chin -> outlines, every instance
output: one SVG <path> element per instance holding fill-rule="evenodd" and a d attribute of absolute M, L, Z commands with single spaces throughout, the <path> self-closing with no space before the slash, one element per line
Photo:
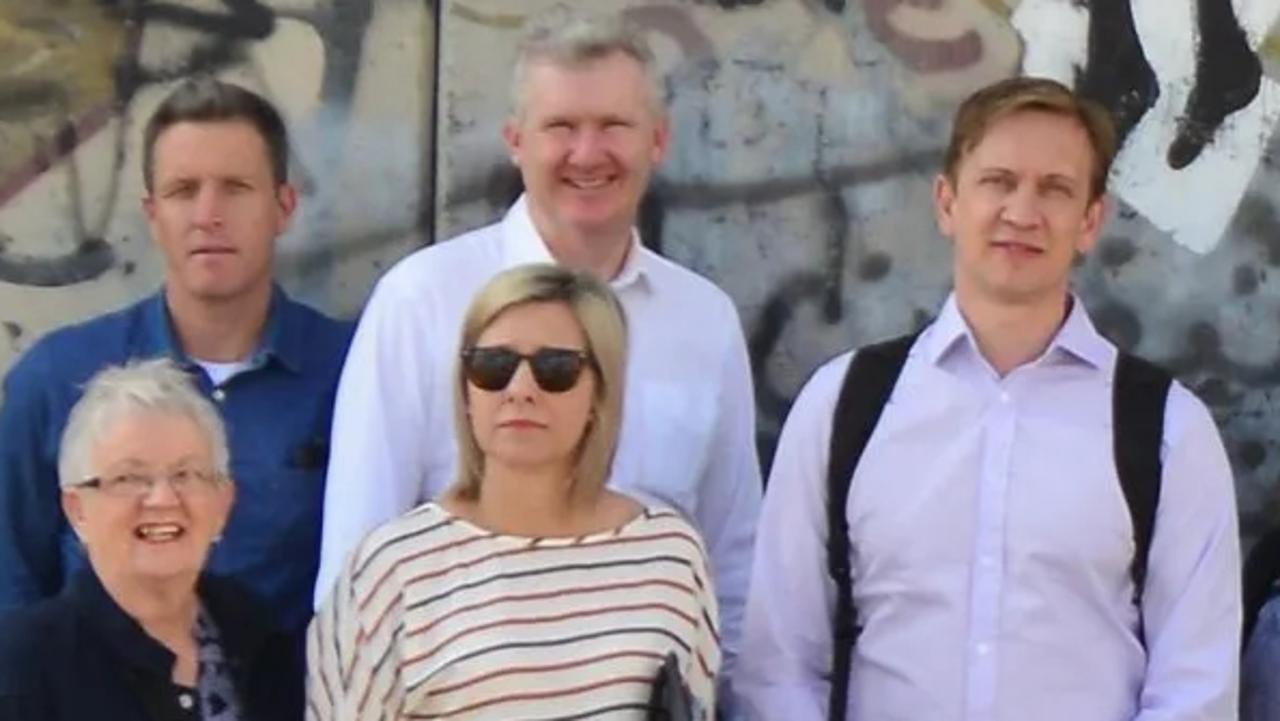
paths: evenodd
<path fill-rule="evenodd" d="M 193 554 L 188 550 L 173 549 L 173 552 L 151 552 L 137 555 L 131 565 L 132 575 L 139 579 L 158 581 L 198 575 L 203 567 L 203 558 L 192 558 Z"/>

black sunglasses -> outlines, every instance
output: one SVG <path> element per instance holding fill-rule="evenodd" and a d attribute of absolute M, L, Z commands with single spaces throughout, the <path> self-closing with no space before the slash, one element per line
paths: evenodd
<path fill-rule="evenodd" d="M 468 380 L 478 388 L 488 391 L 499 391 L 506 388 L 515 374 L 521 361 L 528 361 L 535 381 L 544 392 L 558 393 L 568 391 L 576 385 L 583 369 L 590 359 L 589 353 L 581 350 L 549 347 L 541 348 L 531 354 L 522 354 L 506 347 L 497 346 L 493 347 L 473 347 L 462 352 L 463 368 Z"/>

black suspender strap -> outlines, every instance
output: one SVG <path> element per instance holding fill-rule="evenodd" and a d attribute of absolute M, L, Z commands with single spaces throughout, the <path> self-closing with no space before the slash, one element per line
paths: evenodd
<path fill-rule="evenodd" d="M 1168 373 L 1159 367 L 1135 356 L 1120 352 L 1116 361 L 1113 392 L 1113 449 L 1115 465 L 1121 487 L 1125 497 L 1133 526 L 1135 551 L 1130 570 L 1134 587 L 1134 603 L 1140 607 L 1159 500 L 1162 469 L 1160 453 L 1163 436 L 1166 400 L 1172 379 Z"/>
<path fill-rule="evenodd" d="M 833 658 L 828 717 L 831 721 L 843 721 L 845 717 L 853 648 L 860 629 L 853 604 L 848 521 L 846 509 L 853 473 L 888 401 L 916 337 L 912 334 L 862 348 L 856 352 L 845 375 L 833 417 L 827 477 L 827 549 L 828 571 L 836 590 L 836 604 L 833 619 Z"/>
<path fill-rule="evenodd" d="M 855 354 L 843 380 L 833 418 L 827 474 L 827 569 L 836 589 L 836 604 L 833 619 L 833 658 L 828 713 L 828 721 L 845 721 L 852 653 L 860 630 L 853 601 L 847 504 L 853 475 L 895 386 L 917 335 L 913 334 L 862 348 Z M 1117 357 L 1113 383 L 1113 451 L 1115 467 L 1132 522 L 1135 550 L 1130 569 L 1135 591 L 1133 601 L 1140 608 L 1159 498 L 1162 473 L 1161 451 L 1166 401 L 1172 378 L 1165 370 L 1140 358 L 1121 352 Z"/>

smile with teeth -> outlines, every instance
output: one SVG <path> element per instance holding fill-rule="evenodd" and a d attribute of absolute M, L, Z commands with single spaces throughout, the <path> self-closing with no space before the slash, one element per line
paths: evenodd
<path fill-rule="evenodd" d="M 1021 243 L 1014 241 L 995 241 L 991 244 L 998 249 L 1008 251 L 1030 254 L 1040 254 L 1044 252 L 1044 249 L 1029 244 Z"/>
<path fill-rule="evenodd" d="M 601 188 L 612 182 L 612 178 L 608 177 L 595 177 L 593 178 L 567 178 L 565 182 L 570 185 L 578 189 L 587 190 L 592 190 Z"/>
<path fill-rule="evenodd" d="M 138 539 L 153 543 L 162 543 L 172 541 L 181 537 L 185 532 L 183 528 L 177 524 L 169 523 L 158 523 L 156 524 L 143 524 L 135 528 L 134 534 Z"/>

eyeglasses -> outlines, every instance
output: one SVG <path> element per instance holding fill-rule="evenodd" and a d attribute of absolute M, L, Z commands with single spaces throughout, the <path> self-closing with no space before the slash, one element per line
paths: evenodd
<path fill-rule="evenodd" d="M 80 488 L 90 488 L 99 490 L 108 495 L 127 498 L 143 498 L 150 494 L 156 484 L 160 482 L 160 478 L 165 478 L 176 494 L 181 495 L 193 491 L 209 490 L 222 480 L 222 475 L 210 470 L 180 469 L 159 477 L 146 472 L 128 472 L 105 477 L 91 477 L 74 486 Z"/>
<path fill-rule="evenodd" d="M 589 353 L 581 350 L 549 347 L 540 348 L 532 354 L 521 354 L 509 348 L 499 347 L 475 347 L 462 351 L 462 356 L 464 371 L 469 381 L 478 388 L 488 391 L 500 391 L 507 387 L 522 361 L 528 361 L 535 381 L 544 392 L 557 393 L 568 391 L 575 386 L 585 365 L 590 359 Z"/>

